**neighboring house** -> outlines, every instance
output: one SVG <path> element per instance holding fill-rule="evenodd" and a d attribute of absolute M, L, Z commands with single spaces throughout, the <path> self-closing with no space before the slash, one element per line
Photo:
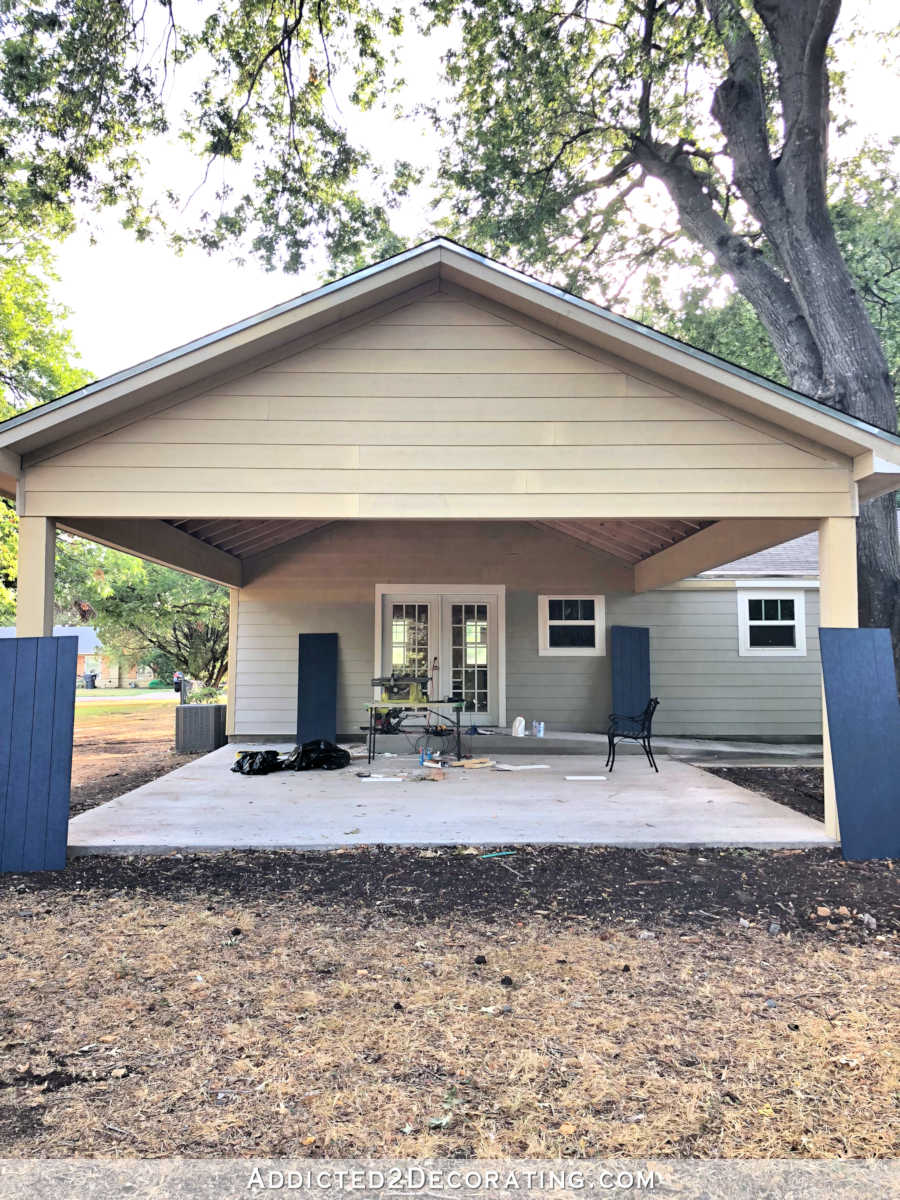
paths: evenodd
<path fill-rule="evenodd" d="M 395 666 L 438 663 L 438 694 L 462 693 L 484 725 L 535 716 L 557 729 L 598 729 L 612 704 L 606 629 L 612 624 L 648 625 L 660 731 L 774 737 L 816 734 L 815 587 L 772 585 L 739 621 L 734 581 L 703 573 L 808 533 L 819 532 L 821 616 L 827 626 L 856 622 L 855 523 L 859 502 L 900 487 L 900 438 L 439 238 L 0 424 L 0 488 L 19 493 L 21 634 L 49 631 L 54 526 L 230 586 L 229 733 L 235 737 L 293 737 L 296 728 L 299 632 L 339 632 L 338 727 L 349 733 L 363 725 L 372 677 Z"/>
<path fill-rule="evenodd" d="M 78 686 L 82 685 L 84 676 L 89 673 L 96 674 L 96 687 L 126 687 L 133 683 L 144 687 L 154 675 L 149 667 L 127 667 L 114 657 L 104 654 L 95 630 L 89 626 L 66 626 L 54 625 L 53 636 L 76 636 L 78 640 L 78 652 L 76 673 Z M 16 627 L 0 627 L 0 638 L 16 637 Z"/>

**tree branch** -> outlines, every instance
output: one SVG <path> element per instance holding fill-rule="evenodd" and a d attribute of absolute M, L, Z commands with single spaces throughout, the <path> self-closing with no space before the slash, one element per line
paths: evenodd
<path fill-rule="evenodd" d="M 783 125 L 783 143 L 778 170 L 785 185 L 795 191 L 812 188 L 824 190 L 827 153 L 827 131 L 829 116 L 829 83 L 826 59 L 827 46 L 840 9 L 840 0 L 753 0 L 754 7 L 768 34 L 776 64 Z"/>
<path fill-rule="evenodd" d="M 632 148 L 635 159 L 646 172 L 664 183 L 677 207 L 681 224 L 685 231 L 714 255 L 717 265 L 730 277 L 756 310 L 771 338 L 793 386 L 805 394 L 818 395 L 822 382 L 822 362 L 815 340 L 790 287 L 755 248 L 739 237 L 715 208 L 704 182 L 690 164 L 689 153 L 680 146 L 665 146 L 636 140 Z"/>

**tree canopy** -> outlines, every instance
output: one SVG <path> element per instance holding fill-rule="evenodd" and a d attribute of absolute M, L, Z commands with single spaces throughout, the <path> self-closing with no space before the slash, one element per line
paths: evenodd
<path fill-rule="evenodd" d="M 152 665 L 158 670 L 178 668 L 210 687 L 219 687 L 227 670 L 229 595 L 224 587 L 76 538 L 61 536 L 57 546 L 56 610 L 61 623 L 89 623 L 96 628 L 104 651 L 128 663 Z"/>
<path fill-rule="evenodd" d="M 385 179 L 377 159 L 347 136 L 345 110 L 365 110 L 395 86 L 391 48 L 404 27 L 401 9 L 364 0 L 225 0 L 191 8 L 166 0 L 153 7 L 142 0 L 54 0 L 0 0 L 0 229 L 10 219 L 35 230 L 51 220 L 68 230 L 79 200 L 93 207 L 116 206 L 140 238 L 179 215 L 173 238 L 215 249 L 237 239 L 270 263 L 300 269 L 315 238 L 322 238 L 335 256 L 351 254 L 368 240 L 392 242 L 387 208 L 412 180 L 409 165 L 401 160 Z M 208 183 L 194 208 L 191 195 L 147 196 L 143 179 L 154 136 L 176 133 L 198 158 L 197 185 Z"/>

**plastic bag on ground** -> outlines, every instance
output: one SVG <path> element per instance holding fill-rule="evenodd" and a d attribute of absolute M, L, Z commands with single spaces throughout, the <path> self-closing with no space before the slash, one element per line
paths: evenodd
<path fill-rule="evenodd" d="M 289 753 L 282 764 L 284 769 L 300 771 L 311 770 L 332 770 L 345 768 L 350 764 L 351 756 L 347 750 L 325 739 L 316 739 L 304 743 Z"/>

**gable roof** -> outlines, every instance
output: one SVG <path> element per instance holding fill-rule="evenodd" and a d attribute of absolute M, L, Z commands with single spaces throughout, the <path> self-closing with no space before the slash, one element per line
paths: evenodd
<path fill-rule="evenodd" d="M 869 455 L 858 471 L 866 499 L 900 486 L 900 438 L 712 355 L 494 261 L 446 239 L 436 238 L 374 265 L 147 360 L 0 423 L 0 484 L 13 482 L 19 459 L 73 434 L 81 434 L 106 419 L 119 416 L 189 388 L 211 384 L 220 374 L 253 369 L 295 350 L 299 338 L 324 337 L 328 326 L 391 297 L 448 282 L 504 305 L 627 361 L 658 373 L 852 457 Z"/>

